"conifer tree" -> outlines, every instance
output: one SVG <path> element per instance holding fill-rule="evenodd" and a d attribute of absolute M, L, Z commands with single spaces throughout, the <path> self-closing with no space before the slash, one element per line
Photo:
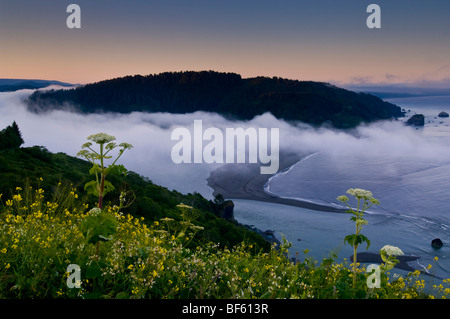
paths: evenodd
<path fill-rule="evenodd" d="M 2 150 L 20 147 L 24 142 L 19 128 L 16 122 L 14 121 L 11 125 L 0 131 L 0 150 Z"/>

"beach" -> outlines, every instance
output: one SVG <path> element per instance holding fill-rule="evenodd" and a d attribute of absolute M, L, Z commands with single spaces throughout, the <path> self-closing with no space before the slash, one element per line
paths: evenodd
<path fill-rule="evenodd" d="M 293 206 L 317 211 L 343 213 L 347 210 L 318 204 L 310 202 L 278 197 L 267 193 L 264 188 L 269 179 L 275 175 L 270 175 L 260 174 L 260 168 L 259 164 L 227 164 L 211 172 L 207 180 L 208 186 L 212 188 L 214 196 L 221 194 L 224 198 L 229 200 L 238 199 L 252 200 Z M 280 153 L 279 173 L 281 173 L 300 161 L 309 154 L 282 153 Z"/>

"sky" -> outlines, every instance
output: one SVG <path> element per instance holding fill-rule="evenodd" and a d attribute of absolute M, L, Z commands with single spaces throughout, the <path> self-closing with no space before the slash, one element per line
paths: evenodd
<path fill-rule="evenodd" d="M 329 82 L 337 85 L 354 84 L 418 83 L 423 85 L 446 86 L 450 83 L 450 2 L 446 0 L 425 1 L 421 0 L 369 0 L 320 0 L 314 1 L 292 0 L 229 0 L 225 1 L 205 0 L 124 1 L 88 0 L 0 0 L 0 78 L 16 78 L 57 80 L 72 83 L 90 83 L 112 78 L 137 74 L 156 74 L 167 71 L 206 70 L 238 73 L 244 77 L 275 76 L 293 79 Z M 366 24 L 368 4 L 377 3 L 381 9 L 381 29 L 369 29 Z M 69 15 L 65 10 L 73 2 L 81 7 L 81 29 L 69 29 L 65 23 Z"/>

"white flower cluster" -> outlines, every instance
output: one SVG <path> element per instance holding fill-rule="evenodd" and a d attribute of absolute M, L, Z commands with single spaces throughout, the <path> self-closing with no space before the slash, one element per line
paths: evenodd
<path fill-rule="evenodd" d="M 89 212 L 89 215 L 94 216 L 98 215 L 102 213 L 102 210 L 100 208 L 96 207 L 92 208 Z"/>
<path fill-rule="evenodd" d="M 370 191 L 358 188 L 352 188 L 348 190 L 347 193 L 357 198 L 366 199 L 368 199 L 373 198 L 373 194 Z"/>
<path fill-rule="evenodd" d="M 101 144 L 109 143 L 110 142 L 115 140 L 117 139 L 113 136 L 109 135 L 105 133 L 99 133 L 92 135 L 88 136 L 87 140 L 88 139 L 91 140 L 96 143 Z"/>
<path fill-rule="evenodd" d="M 389 245 L 385 245 L 385 246 L 381 248 L 381 251 L 383 251 L 389 256 L 400 256 L 404 255 L 404 254 L 400 248 L 393 246 Z"/>

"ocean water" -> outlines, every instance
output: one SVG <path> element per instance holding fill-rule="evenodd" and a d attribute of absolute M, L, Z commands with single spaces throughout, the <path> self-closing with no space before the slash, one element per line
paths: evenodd
<path fill-rule="evenodd" d="M 356 132 L 358 146 L 344 145 L 340 152 L 323 149 L 315 151 L 287 170 L 273 176 L 266 185 L 266 192 L 281 197 L 298 199 L 333 206 L 342 206 L 336 199 L 338 195 L 344 195 L 349 188 L 363 188 L 371 191 L 381 203 L 370 208 L 365 216 L 369 223 L 362 232 L 372 241 L 368 251 L 376 252 L 383 246 L 387 244 L 399 247 L 407 254 L 419 256 L 420 260 L 412 266 L 420 269 L 424 266 L 432 265 L 430 272 L 439 277 L 446 278 L 450 277 L 450 135 L 450 118 L 438 118 L 439 111 L 450 111 L 450 96 L 395 99 L 388 100 L 406 109 L 407 114 L 393 129 L 389 126 L 378 126 L 377 136 L 360 131 Z M 259 203 L 238 200 L 236 204 L 236 217 L 238 221 L 264 229 L 274 230 L 279 238 L 283 236 L 292 243 L 291 254 L 299 253 L 303 255 L 302 251 L 308 249 L 310 255 L 320 259 L 335 251 L 341 260 L 353 254 L 351 248 L 343 243 L 344 236 L 354 233 L 354 223 L 349 220 L 350 214 L 329 213 L 273 204 Z M 425 114 L 425 127 L 419 128 L 406 126 L 402 123 L 415 113 Z M 430 246 L 433 238 L 439 238 L 445 243 L 439 251 Z"/>

